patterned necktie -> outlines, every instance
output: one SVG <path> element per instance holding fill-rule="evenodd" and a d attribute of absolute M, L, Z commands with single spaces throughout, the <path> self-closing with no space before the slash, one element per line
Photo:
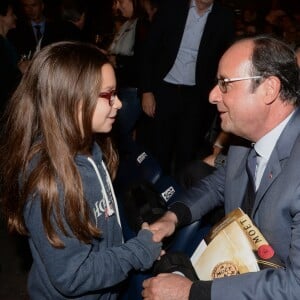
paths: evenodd
<path fill-rule="evenodd" d="M 247 171 L 249 178 L 249 179 L 253 185 L 254 191 L 255 189 L 255 180 L 256 174 L 257 158 L 257 154 L 254 148 L 255 147 L 252 147 L 248 155 L 247 160 Z"/>
<path fill-rule="evenodd" d="M 256 169 L 255 182 L 256 190 L 257 190 L 260 184 L 263 177 L 264 172 L 266 168 L 266 166 L 268 162 L 268 160 L 266 160 L 265 156 L 260 155 L 260 153 L 257 153 L 257 164 Z"/>
<path fill-rule="evenodd" d="M 41 26 L 39 25 L 34 25 L 35 29 L 36 37 L 37 44 L 39 42 L 42 37 L 41 28 Z"/>
<path fill-rule="evenodd" d="M 244 212 L 250 216 L 252 211 L 253 206 L 255 199 L 255 180 L 256 162 L 257 154 L 253 146 L 252 148 L 249 152 L 247 159 L 246 168 L 247 173 L 249 178 L 248 183 L 243 201 L 241 207 Z"/>

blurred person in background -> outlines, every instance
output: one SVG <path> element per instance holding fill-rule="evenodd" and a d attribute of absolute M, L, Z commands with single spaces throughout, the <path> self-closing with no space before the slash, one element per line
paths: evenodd
<path fill-rule="evenodd" d="M 114 7 L 122 16 L 126 20 L 119 29 L 114 38 L 108 50 L 108 54 L 112 63 L 115 67 L 118 85 L 118 95 L 123 104 L 122 108 L 118 114 L 115 132 L 119 150 L 121 155 L 130 152 L 135 128 L 137 122 L 140 117 L 142 111 L 140 101 L 139 87 L 140 75 L 139 70 L 141 62 L 141 56 L 143 52 L 144 43 L 149 29 L 149 22 L 146 17 L 145 11 L 143 11 L 140 0 L 115 0 Z"/>
<path fill-rule="evenodd" d="M 59 34 L 60 35 L 59 39 L 62 40 L 85 41 L 86 39 L 84 35 L 83 30 L 85 25 L 87 8 L 85 0 L 63 0 L 60 8 L 61 18 L 61 22 L 58 26 L 60 27 Z"/>
<path fill-rule="evenodd" d="M 44 13 L 45 9 L 45 5 L 43 0 L 19 0 L 19 4 L 21 8 L 23 14 L 18 19 L 16 27 L 8 33 L 8 38 L 12 43 L 15 47 L 20 55 L 30 59 L 36 51 L 38 51 L 43 47 L 58 40 L 59 30 L 56 25 L 53 21 L 47 19 Z"/>
<path fill-rule="evenodd" d="M 25 71 L 28 64 L 24 61 L 20 61 L 17 51 L 7 38 L 7 32 L 11 29 L 16 28 L 16 17 L 13 10 L 13 6 L 12 1 L 6 0 L 1 0 L 0 5 L 0 118 L 4 110 L 7 102 L 12 92 L 13 92 L 19 81 L 23 72 Z"/>
<path fill-rule="evenodd" d="M 216 114 L 215 108 L 208 101 L 208 93 L 214 83 L 218 61 L 220 57 L 234 39 L 234 17 L 233 12 L 213 0 L 173 0 L 162 2 L 152 24 L 145 44 L 141 70 L 141 81 L 142 107 L 145 115 L 154 121 L 148 121 L 151 127 L 144 132 L 138 133 L 147 144 L 147 148 L 156 158 L 161 165 L 165 173 L 175 175 L 189 162 L 196 158 L 201 150 L 205 156 L 209 152 L 205 138 Z"/>

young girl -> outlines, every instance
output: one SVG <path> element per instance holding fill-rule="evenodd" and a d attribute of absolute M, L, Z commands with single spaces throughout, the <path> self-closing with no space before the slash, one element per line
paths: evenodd
<path fill-rule="evenodd" d="M 152 234 L 147 224 L 143 224 L 143 228 L 135 238 L 123 243 L 118 209 L 109 174 L 114 175 L 116 171 L 117 158 L 109 138 L 105 134 L 110 132 L 121 104 L 116 94 L 116 83 L 113 69 L 103 54 L 94 46 L 77 42 L 62 42 L 45 47 L 37 54 L 13 96 L 7 110 L 7 120 L 1 147 L 2 194 L 4 210 L 7 217 L 10 231 L 16 231 L 22 234 L 28 234 L 33 261 L 28 281 L 28 288 L 30 299 L 117 299 L 118 283 L 125 279 L 131 269 L 147 269 L 160 256 L 161 244 L 152 242 Z M 101 147 L 95 142 L 98 137 Z"/>

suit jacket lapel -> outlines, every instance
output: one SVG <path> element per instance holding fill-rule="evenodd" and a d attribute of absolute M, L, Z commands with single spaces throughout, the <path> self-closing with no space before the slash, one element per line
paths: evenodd
<path fill-rule="evenodd" d="M 281 134 L 273 151 L 270 158 L 265 170 L 259 187 L 257 191 L 254 205 L 252 213 L 252 217 L 254 215 L 263 197 L 267 191 L 276 179 L 281 172 L 284 165 L 286 161 L 289 157 L 296 140 L 299 135 L 300 131 L 300 109 L 297 109 L 289 122 Z"/>
<path fill-rule="evenodd" d="M 250 150 L 250 148 L 246 146 L 233 146 L 229 149 L 227 165 L 226 179 L 225 188 L 226 186 L 225 197 L 226 198 L 225 205 L 226 211 L 227 213 L 238 207 L 240 207 L 244 199 L 245 194 L 248 181 L 248 176 L 245 168 L 248 154 Z"/>
<path fill-rule="evenodd" d="M 173 27 L 172 30 L 177 33 L 178 38 L 181 42 L 185 27 L 188 16 L 189 11 L 190 7 L 190 1 L 188 0 L 184 1 L 182 1 L 179 3 L 176 4 L 181 5 L 180 7 L 176 7 L 176 10 L 172 16 L 171 15 L 172 19 L 171 23 Z"/>
<path fill-rule="evenodd" d="M 212 9 L 207 18 L 202 37 L 200 42 L 199 49 L 202 45 L 201 42 L 204 42 L 210 39 L 210 35 L 214 32 L 215 27 L 218 22 L 216 15 L 216 5 L 214 2 Z M 200 52 L 201 48 L 199 51 Z"/>
<path fill-rule="evenodd" d="M 258 206 L 264 195 L 268 189 L 276 179 L 277 177 L 280 173 L 282 169 L 281 164 L 281 160 L 276 148 L 275 148 L 270 158 L 265 170 L 259 187 L 256 194 L 253 210 L 254 213 Z"/>

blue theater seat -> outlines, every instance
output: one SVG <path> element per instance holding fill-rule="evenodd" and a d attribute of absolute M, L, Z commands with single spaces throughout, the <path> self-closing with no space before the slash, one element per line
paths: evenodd
<path fill-rule="evenodd" d="M 154 183 L 154 186 L 158 193 L 160 194 L 161 198 L 165 200 L 167 204 L 169 204 L 175 201 L 176 199 L 182 192 L 183 191 L 181 187 L 176 181 L 176 180 L 169 176 L 163 175 L 161 175 L 159 179 Z"/>
<path fill-rule="evenodd" d="M 157 182 L 162 173 L 161 167 L 158 163 L 150 154 L 145 151 L 145 149 L 137 144 L 135 144 L 131 147 L 131 151 L 125 156 L 123 156 L 120 162 L 117 175 L 114 181 L 114 187 L 119 207 L 124 239 L 127 240 L 135 236 L 136 234 L 134 230 L 129 226 L 127 218 L 125 213 L 124 206 L 124 199 L 127 192 L 130 187 L 137 184 L 146 182 L 150 184 Z"/>
<path fill-rule="evenodd" d="M 162 170 L 160 166 L 156 160 L 146 151 L 140 145 L 135 145 L 136 146 L 131 148 L 133 150 L 120 160 L 120 163 L 118 171 L 117 176 L 114 182 L 114 185 L 117 190 L 122 190 L 130 185 L 134 183 L 143 181 L 148 182 L 153 184 L 159 179 L 162 174 Z"/>
<path fill-rule="evenodd" d="M 182 228 L 177 231 L 172 239 L 168 241 L 166 245 L 167 251 L 176 252 L 183 252 L 190 256 L 191 256 L 199 243 L 208 232 L 211 226 L 200 221 L 195 222 Z M 182 187 L 170 176 L 161 176 L 157 182 L 154 185 L 157 190 L 162 198 L 166 201 L 168 205 L 175 202 L 178 197 L 183 191 Z"/>

